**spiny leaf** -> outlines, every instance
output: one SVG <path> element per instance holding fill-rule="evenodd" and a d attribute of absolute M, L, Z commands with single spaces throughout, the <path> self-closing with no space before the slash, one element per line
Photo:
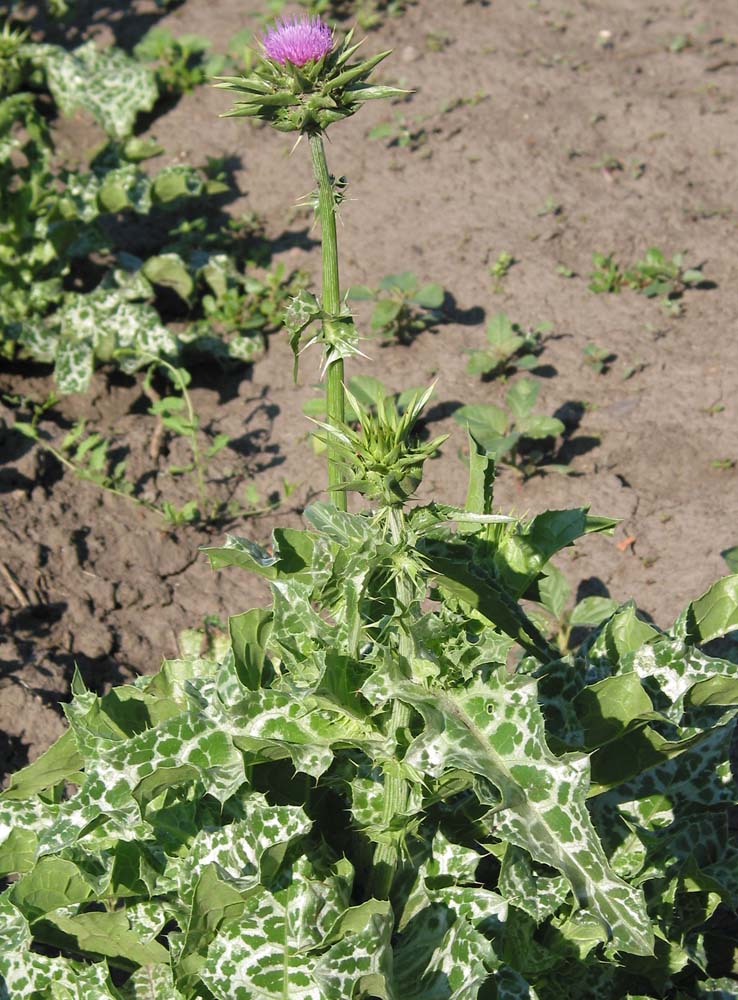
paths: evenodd
<path fill-rule="evenodd" d="M 416 708 L 424 718 L 425 730 L 410 746 L 405 760 L 422 772 L 438 777 L 450 769 L 460 768 L 489 781 L 501 794 L 502 802 L 490 801 L 495 807 L 494 834 L 528 851 L 535 860 L 555 867 L 568 879 L 580 907 L 591 910 L 601 921 L 616 948 L 643 956 L 652 952 L 653 940 L 642 894 L 613 875 L 584 803 L 588 782 L 588 758 L 572 755 L 556 758 L 546 744 L 543 719 L 537 702 L 535 681 L 522 677 L 506 678 L 501 671 L 486 685 L 480 679 L 467 689 L 450 692 L 428 690 L 410 682 L 385 679 L 380 689 L 376 674 L 365 693 L 380 700 L 395 696 Z"/>

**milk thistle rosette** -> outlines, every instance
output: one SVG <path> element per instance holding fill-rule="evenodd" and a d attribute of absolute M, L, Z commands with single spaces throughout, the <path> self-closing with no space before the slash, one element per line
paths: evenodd
<path fill-rule="evenodd" d="M 297 364 L 302 334 L 317 320 L 320 330 L 307 341 L 324 345 L 324 369 L 326 373 L 326 408 L 329 425 L 340 426 L 345 420 L 344 358 L 357 353 L 358 340 L 351 315 L 340 295 L 336 224 L 336 212 L 342 193 L 327 166 L 322 135 L 328 126 L 353 114 L 367 100 L 400 96 L 404 91 L 367 82 L 372 71 L 389 53 L 389 49 L 362 61 L 351 61 L 360 44 L 352 42 L 353 28 L 337 46 L 332 31 L 320 18 L 303 15 L 280 18 L 260 39 L 262 55 L 249 76 L 224 78 L 216 85 L 239 95 L 233 107 L 223 117 L 247 117 L 265 121 L 281 132 L 295 131 L 308 136 L 317 188 L 317 208 L 322 234 L 322 301 L 306 291 L 299 295 L 288 308 L 285 320 Z M 346 493 L 341 489 L 342 467 L 335 440 L 328 445 L 328 482 L 331 500 L 338 508 L 346 510 Z"/>

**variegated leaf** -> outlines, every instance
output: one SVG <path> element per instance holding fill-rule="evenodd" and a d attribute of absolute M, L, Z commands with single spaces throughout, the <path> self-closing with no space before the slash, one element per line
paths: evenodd
<path fill-rule="evenodd" d="M 224 927 L 210 946 L 199 976 L 218 1000 L 335 1000 L 352 996 L 359 981 L 376 973 L 377 953 L 388 945 L 391 922 L 390 904 L 374 901 L 347 913 L 351 881 L 350 866 L 332 876 L 319 876 L 304 859 L 292 869 L 291 879 L 285 888 L 271 892 L 266 889 L 248 896 L 238 922 Z M 326 949 L 325 942 L 338 935 L 339 940 Z M 347 947 L 340 947 L 344 937 L 348 938 Z"/>
<path fill-rule="evenodd" d="M 555 867 L 567 878 L 580 907 L 590 910 L 599 917 L 616 948 L 639 955 L 652 953 L 653 941 L 642 893 L 613 875 L 584 803 L 588 785 L 588 758 L 577 754 L 556 758 L 546 743 L 543 718 L 537 701 L 535 680 L 520 676 L 509 678 L 499 671 L 485 683 L 479 679 L 467 689 L 446 692 L 426 689 L 406 681 L 374 677 L 365 688 L 365 695 L 381 700 L 395 696 L 413 707 L 424 717 L 425 730 L 409 747 L 406 761 L 420 771 L 436 777 L 456 767 L 489 781 L 502 795 L 502 803 L 494 801 L 493 834 L 527 850 L 535 861 Z"/>
<path fill-rule="evenodd" d="M 138 113 L 152 108 L 159 94 L 153 72 L 118 49 L 110 48 L 100 51 L 92 40 L 70 52 L 56 46 L 47 45 L 39 55 L 42 59 L 51 93 L 64 114 L 69 115 L 78 107 L 83 107 L 93 115 L 109 135 L 121 140 L 131 133 Z"/>
<path fill-rule="evenodd" d="M 4 943 L 0 953 L 0 997 L 15 998 L 53 997 L 62 1000 L 87 1000 L 91 997 L 101 1000 L 118 1000 L 118 995 L 111 981 L 106 963 L 83 963 L 36 953 L 31 950 L 32 939 L 28 924 L 21 912 L 10 900 L 10 889 L 0 896 L 0 939 Z"/>

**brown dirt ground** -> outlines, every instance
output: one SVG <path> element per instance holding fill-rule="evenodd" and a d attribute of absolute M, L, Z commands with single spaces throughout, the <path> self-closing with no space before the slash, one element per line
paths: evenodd
<path fill-rule="evenodd" d="M 554 326 L 542 356 L 540 409 L 568 423 L 560 455 L 579 476 L 538 476 L 524 483 L 503 470 L 496 489 L 499 508 L 523 513 L 581 504 L 623 519 L 613 538 L 597 535 L 564 554 L 559 563 L 574 586 L 634 601 L 660 624 L 668 625 L 684 605 L 726 571 L 720 552 L 738 542 L 736 469 L 718 470 L 713 461 L 738 458 L 738 393 L 735 163 L 738 158 L 738 8 L 734 1 L 569 0 L 561 2 L 422 0 L 370 36 L 365 50 L 394 49 L 380 76 L 414 90 L 407 102 L 393 107 L 378 101 L 330 132 L 329 166 L 351 180 L 340 231 L 344 287 L 410 268 L 424 281 L 440 281 L 450 294 L 444 324 L 406 346 L 372 343 L 351 372 L 378 374 L 393 390 L 439 378 L 430 429 L 453 435 L 427 473 L 422 495 L 453 503 L 463 500 L 462 434 L 449 415 L 459 403 L 502 400 L 505 386 L 467 375 L 465 350 L 483 344 L 483 320 L 500 310 L 527 327 L 549 320 Z M 223 619 L 265 599 L 260 583 L 234 572 L 213 574 L 197 546 L 222 539 L 223 529 L 163 531 L 159 519 L 73 478 L 10 430 L 8 413 L 0 414 L 0 628 L 0 772 L 34 759 L 62 730 L 61 704 L 67 699 L 74 663 L 97 691 L 158 668 L 162 658 L 177 654 L 177 634 L 213 615 Z M 205 424 L 234 438 L 218 469 L 240 466 L 264 498 L 288 481 L 298 486 L 279 513 L 235 523 L 230 530 L 263 542 L 275 523 L 299 523 L 299 511 L 325 480 L 322 462 L 311 453 L 301 408 L 317 378 L 317 356 L 304 357 L 300 385 L 293 388 L 287 338 L 277 335 L 262 360 L 236 377 L 198 372 L 193 395 Z M 166 161 L 204 162 L 206 155 L 234 155 L 239 196 L 229 210 L 258 212 L 284 263 L 318 273 L 319 253 L 308 217 L 293 206 L 313 186 L 305 147 L 290 156 L 291 138 L 217 115 L 228 107 L 228 95 L 205 86 L 151 121 L 149 129 L 168 150 Z M 100 371 L 87 396 L 63 401 L 52 437 L 81 414 L 128 452 L 149 493 L 187 499 L 186 488 L 165 477 L 166 456 L 146 458 L 154 427 L 138 382 Z M 597 296 L 586 289 L 592 251 L 602 251 L 629 263 L 652 245 L 687 253 L 716 288 L 687 291 L 679 318 L 632 291 Z M 160 21 L 175 32 L 203 33 L 222 52 L 233 33 L 253 23 L 259 0 L 188 0 Z M 117 19 L 103 6 L 83 3 L 79 32 L 130 45 L 154 22 L 153 3 L 134 2 Z M 373 126 L 398 114 L 426 133 L 419 149 L 394 147 L 366 135 Z M 17 368 L 0 372 L 0 389 L 43 398 L 51 385 L 46 373 Z M 58 125 L 59 147 L 69 153 L 91 148 L 100 136 L 82 115 Z M 608 373 L 600 375 L 582 362 L 582 348 L 591 341 L 616 355 Z M 518 261 L 495 292 L 487 269 L 504 249 Z M 559 215 L 539 214 L 549 197 L 562 206 Z M 681 35 L 691 44 L 676 53 L 669 46 Z M 577 272 L 571 279 L 557 273 L 558 264 Z"/>

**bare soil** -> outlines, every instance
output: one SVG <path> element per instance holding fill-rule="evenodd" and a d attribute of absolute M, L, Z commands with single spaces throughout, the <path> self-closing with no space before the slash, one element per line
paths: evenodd
<path fill-rule="evenodd" d="M 738 430 L 737 280 L 735 164 L 738 158 L 738 8 L 734 1 L 573 0 L 550 2 L 421 0 L 402 17 L 388 19 L 366 42 L 366 52 L 394 48 L 379 75 L 413 91 L 403 104 L 376 102 L 330 132 L 329 167 L 351 181 L 340 229 L 343 284 L 375 284 L 385 275 L 407 269 L 448 289 L 442 324 L 406 346 L 371 340 L 349 374 L 377 374 L 392 390 L 439 379 L 428 422 L 432 433 L 451 433 L 440 458 L 429 465 L 421 496 L 459 503 L 464 495 L 463 435 L 451 414 L 463 402 L 502 402 L 506 385 L 466 374 L 467 350 L 484 346 L 484 322 L 501 309 L 526 328 L 548 320 L 553 326 L 541 356 L 539 409 L 562 418 L 568 428 L 556 450 L 577 475 L 541 475 L 525 481 L 503 469 L 495 493 L 500 510 L 531 514 L 547 507 L 582 506 L 623 519 L 613 537 L 593 536 L 558 561 L 576 590 L 631 599 L 662 627 L 727 569 L 720 552 L 738 542 Z M 158 668 L 163 657 L 177 656 L 180 631 L 242 611 L 267 598 L 261 583 L 235 572 L 212 573 L 198 547 L 222 539 L 225 527 L 165 529 L 158 517 L 78 480 L 12 430 L 12 413 L 0 412 L 0 771 L 12 770 L 37 756 L 60 733 L 74 669 L 96 691 Z M 325 482 L 323 463 L 310 449 L 302 406 L 318 379 L 318 355 L 305 354 L 297 389 L 286 336 L 273 335 L 264 358 L 234 375 L 198 370 L 193 394 L 204 425 L 233 439 L 216 470 L 240 469 L 262 497 L 295 486 L 277 513 L 236 521 L 227 530 L 264 542 L 275 524 L 299 524 L 301 510 Z M 319 249 L 309 216 L 294 206 L 313 186 L 307 150 L 286 136 L 218 115 L 228 107 L 228 94 L 204 86 L 145 123 L 168 152 L 156 162 L 204 162 L 206 156 L 230 156 L 238 192 L 227 211 L 259 213 L 279 261 L 319 274 Z M 165 474 L 178 449 L 149 452 L 155 425 L 139 380 L 99 371 L 85 397 L 66 397 L 45 427 L 55 438 L 82 415 L 129 456 L 145 495 L 190 499 L 192 487 Z M 633 291 L 598 296 L 587 289 L 593 251 L 631 263 L 651 245 L 702 264 L 709 287 L 685 291 L 679 317 Z M 158 22 L 177 33 L 199 32 L 223 52 L 232 34 L 255 23 L 259 0 L 188 0 Z M 131 47 L 156 20 L 154 4 L 137 1 L 114 9 L 83 2 L 74 32 Z M 0 371 L 0 390 L 43 399 L 52 386 L 46 370 L 18 366 Z M 57 125 L 59 150 L 79 157 L 100 139 L 93 124 L 80 115 Z M 397 117 L 414 139 L 406 146 L 367 136 L 373 126 Z M 588 342 L 615 356 L 602 375 L 582 360 Z M 504 249 L 517 261 L 496 289 L 488 269 Z"/>

